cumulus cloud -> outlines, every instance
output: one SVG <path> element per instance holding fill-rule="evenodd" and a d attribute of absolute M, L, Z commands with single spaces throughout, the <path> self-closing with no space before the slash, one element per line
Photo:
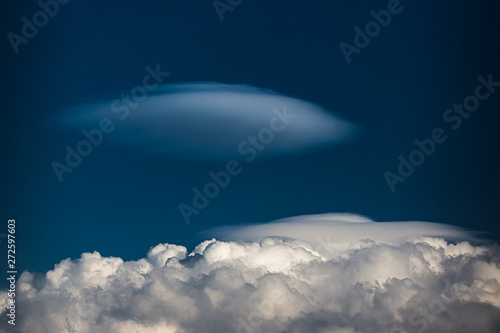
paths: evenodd
<path fill-rule="evenodd" d="M 61 124 L 80 130 L 98 127 L 99 121 L 104 118 L 111 118 L 117 127 L 109 138 L 120 144 L 136 146 L 144 151 L 162 153 L 200 159 L 224 160 L 235 158 L 241 158 L 243 147 L 238 152 L 238 146 L 250 136 L 257 136 L 262 129 L 269 128 L 271 119 L 276 116 L 276 112 L 290 114 L 289 123 L 285 120 L 282 124 L 279 120 L 274 123 L 274 128 L 283 128 L 258 155 L 264 157 L 288 154 L 299 154 L 343 143 L 353 138 L 360 131 L 358 126 L 335 115 L 330 111 L 318 105 L 271 91 L 246 85 L 232 85 L 209 82 L 207 83 L 188 83 L 163 85 L 148 93 L 148 98 L 135 98 L 125 95 L 125 99 L 107 100 L 74 107 L 59 120 Z"/>
<path fill-rule="evenodd" d="M 497 245 L 472 243 L 466 240 L 450 242 L 444 234 L 449 232 L 434 225 L 428 227 L 427 236 L 412 235 L 403 240 L 399 236 L 387 242 L 376 229 L 379 224 L 362 217 L 350 215 L 326 215 L 295 217 L 292 223 L 304 225 L 330 220 L 358 226 L 360 231 L 366 226 L 368 238 L 360 239 L 346 235 L 349 243 L 321 252 L 317 248 L 323 246 L 312 241 L 288 236 L 266 237 L 258 241 L 224 241 L 213 239 L 202 242 L 190 253 L 184 246 L 160 244 L 152 248 L 144 259 L 126 262 L 119 258 L 103 257 L 96 253 L 85 253 L 77 260 L 64 260 L 46 274 L 22 273 L 17 286 L 18 322 L 12 332 L 49 333 L 68 332 L 128 332 L 319 332 L 323 333 L 398 332 L 498 332 L 500 327 L 500 251 Z M 0 299 L 3 309 L 7 299 L 7 293 L 1 292 Z M 256 233 L 251 237 L 260 237 L 262 233 Z"/>

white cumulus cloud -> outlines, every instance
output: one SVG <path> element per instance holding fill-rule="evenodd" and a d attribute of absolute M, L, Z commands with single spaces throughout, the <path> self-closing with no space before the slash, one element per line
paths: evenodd
<path fill-rule="evenodd" d="M 171 244 L 160 244 L 152 248 L 144 259 L 126 262 L 119 258 L 103 257 L 98 253 L 85 253 L 77 260 L 66 259 L 44 274 L 25 272 L 20 276 L 17 286 L 18 319 L 16 327 L 8 327 L 11 332 L 47 333 L 72 332 L 86 333 L 117 332 L 316 332 L 327 333 L 430 332 L 498 332 L 500 328 L 500 253 L 498 245 L 485 243 L 479 244 L 462 231 L 436 224 L 423 225 L 409 222 L 407 235 L 395 228 L 397 238 L 382 237 L 391 230 L 385 223 L 376 223 L 358 215 L 326 215 L 297 217 L 284 222 L 300 225 L 305 231 L 308 225 L 324 225 L 319 234 L 336 233 L 335 237 L 318 244 L 314 230 L 304 237 L 294 237 L 283 228 L 272 229 L 273 233 L 288 233 L 269 238 L 258 226 L 246 229 L 253 241 L 211 240 L 203 241 L 190 253 L 185 247 Z M 7 292 L 0 292 L 0 302 L 4 310 L 7 303 Z M 359 238 L 350 233 L 349 224 L 360 233 Z M 7 328 L 3 321 L 0 328 Z"/>

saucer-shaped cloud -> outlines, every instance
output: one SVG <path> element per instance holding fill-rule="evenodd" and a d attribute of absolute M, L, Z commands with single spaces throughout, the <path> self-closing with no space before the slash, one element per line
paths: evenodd
<path fill-rule="evenodd" d="M 234 85 L 215 83 L 186 83 L 163 85 L 148 93 L 146 97 L 131 97 L 125 94 L 122 99 L 108 100 L 73 107 L 62 119 L 63 124 L 80 130 L 84 128 L 89 129 L 98 127 L 99 121 L 104 118 L 111 118 L 116 128 L 108 137 L 121 144 L 139 147 L 143 151 L 163 153 L 193 158 L 223 160 L 235 158 L 248 158 L 254 154 L 250 152 L 252 148 L 259 157 L 268 157 L 287 154 L 299 154 L 343 143 L 353 138 L 360 130 L 357 126 L 336 116 L 330 111 L 318 105 L 270 91 L 245 85 Z M 256 137 L 256 143 L 251 138 Z"/>
<path fill-rule="evenodd" d="M 212 236 L 222 240 L 251 241 L 259 241 L 268 237 L 275 237 L 299 240 L 316 245 L 315 250 L 324 255 L 335 253 L 340 254 L 344 251 L 350 251 L 359 246 L 367 245 L 371 242 L 378 242 L 390 245 L 398 246 L 409 239 L 421 237 L 442 237 L 448 240 L 475 240 L 471 232 L 454 226 L 436 223 L 412 221 L 398 222 L 375 222 L 363 216 L 352 214 L 323 214 L 300 216 L 282 219 L 270 223 L 240 226 L 229 226 L 216 228 L 201 234 L 205 236 Z"/>
<path fill-rule="evenodd" d="M 222 332 L 378 333 L 451 333 L 462 332 L 491 333 L 500 331 L 500 253 L 498 245 L 486 244 L 481 245 L 463 241 L 449 242 L 438 234 L 449 234 L 453 228 L 434 224 L 418 225 L 408 224 L 409 230 L 418 232 L 404 240 L 402 231 L 395 227 L 396 238 L 385 242 L 383 234 L 392 232 L 386 225 L 353 215 L 298 216 L 288 220 L 283 227 L 296 225 L 330 226 L 319 242 L 313 239 L 309 242 L 289 237 L 271 237 L 252 242 L 209 240 L 202 242 L 190 253 L 184 246 L 160 244 L 150 249 L 146 257 L 137 261 L 125 261 L 120 258 L 102 256 L 98 253 L 85 253 L 77 260 L 65 259 L 45 274 L 23 273 L 18 279 L 16 289 L 16 326 L 9 325 L 4 319 L 0 323 L 0 331 L 39 333 L 77 332 L 82 333 L 175 333 Z M 0 291 L 1 315 L 7 319 L 8 291 Z M 345 231 L 347 226 L 356 227 L 365 239 L 359 240 Z M 329 249 L 322 254 L 317 249 L 325 246 Z M 436 235 L 432 237 L 418 237 L 422 234 Z"/>

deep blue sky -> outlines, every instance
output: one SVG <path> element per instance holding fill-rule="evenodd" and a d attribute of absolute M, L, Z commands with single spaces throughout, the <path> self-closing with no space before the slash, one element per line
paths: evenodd
<path fill-rule="evenodd" d="M 404 8 L 348 65 L 338 45 L 343 41 L 353 44 L 354 26 L 362 27 L 372 19 L 369 11 L 387 9 L 387 1 L 244 1 L 220 21 L 210 1 L 72 1 L 61 7 L 58 14 L 15 54 L 6 36 L 10 31 L 20 34 L 23 16 L 30 17 L 40 9 L 36 1 L 4 2 L 1 14 L 3 68 L 2 83 L 2 188 L 0 202 L 2 222 L 13 217 L 17 220 L 19 270 L 45 271 L 64 258 L 77 258 L 82 252 L 98 250 L 102 255 L 136 259 L 144 256 L 150 246 L 167 242 L 194 247 L 199 231 L 221 225 L 269 221 L 295 215 L 334 212 L 350 212 L 366 215 L 378 221 L 420 220 L 447 223 L 489 232 L 499 232 L 499 126 L 500 88 L 456 131 L 446 130 L 450 137 L 392 194 L 382 174 L 387 170 L 395 172 L 400 154 L 407 156 L 415 147 L 412 140 L 427 138 L 435 127 L 444 127 L 442 117 L 445 110 L 474 92 L 479 74 L 500 81 L 498 4 L 494 1 L 401 1 Z M 366 131 L 355 143 L 309 155 L 253 162 L 188 226 L 178 212 L 178 203 L 190 201 L 193 187 L 207 183 L 209 171 L 222 169 L 224 164 L 196 162 L 112 146 L 106 140 L 59 184 L 50 164 L 65 157 L 64 147 L 82 140 L 80 132 L 52 127 L 49 120 L 67 106 L 115 92 L 128 91 L 141 82 L 148 64 L 172 73 L 166 82 L 210 81 L 249 84 L 316 102 L 361 125 Z"/>

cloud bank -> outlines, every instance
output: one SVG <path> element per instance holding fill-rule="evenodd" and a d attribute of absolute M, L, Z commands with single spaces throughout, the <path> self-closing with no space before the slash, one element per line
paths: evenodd
<path fill-rule="evenodd" d="M 331 220 L 369 229 L 373 236 L 360 240 L 346 234 L 347 242 L 322 252 L 318 251 L 319 244 L 289 237 L 269 237 L 252 242 L 206 240 L 189 253 L 185 247 L 171 244 L 160 244 L 152 248 L 143 260 L 125 262 L 119 258 L 100 256 L 98 252 L 84 254 L 77 260 L 64 260 L 45 274 L 23 273 L 19 279 L 17 299 L 19 316 L 17 325 L 9 328 L 11 332 L 49 333 L 68 332 L 90 333 L 181 332 L 289 332 L 352 333 L 423 332 L 498 332 L 500 327 L 500 251 L 496 244 L 475 245 L 466 240 L 449 243 L 443 235 L 453 229 L 433 224 L 426 227 L 428 236 L 412 236 L 402 240 L 399 236 L 386 242 L 379 237 L 388 230 L 377 231 L 377 223 L 352 215 L 299 216 L 291 220 L 306 229 L 307 225 Z M 2 291 L 0 299 L 3 308 L 8 296 Z M 339 238 L 346 230 L 338 229 Z"/>
<path fill-rule="evenodd" d="M 109 117 L 118 128 L 108 137 L 119 144 L 137 147 L 143 151 L 161 153 L 197 159 L 224 160 L 242 157 L 237 146 L 249 136 L 257 136 L 262 129 L 269 128 L 271 119 L 275 116 L 276 110 L 285 110 L 296 117 L 283 130 L 276 134 L 272 141 L 258 156 L 271 157 L 278 155 L 300 154 L 344 143 L 354 137 L 360 131 L 358 126 L 342 119 L 321 106 L 271 91 L 244 85 L 233 85 L 209 82 L 207 83 L 188 83 L 163 85 L 148 93 L 147 97 L 135 97 L 126 94 L 120 99 L 90 103 L 74 107 L 59 120 L 61 124 L 78 130 L 96 128 L 101 119 Z M 282 126 L 276 123 L 277 128 Z"/>

